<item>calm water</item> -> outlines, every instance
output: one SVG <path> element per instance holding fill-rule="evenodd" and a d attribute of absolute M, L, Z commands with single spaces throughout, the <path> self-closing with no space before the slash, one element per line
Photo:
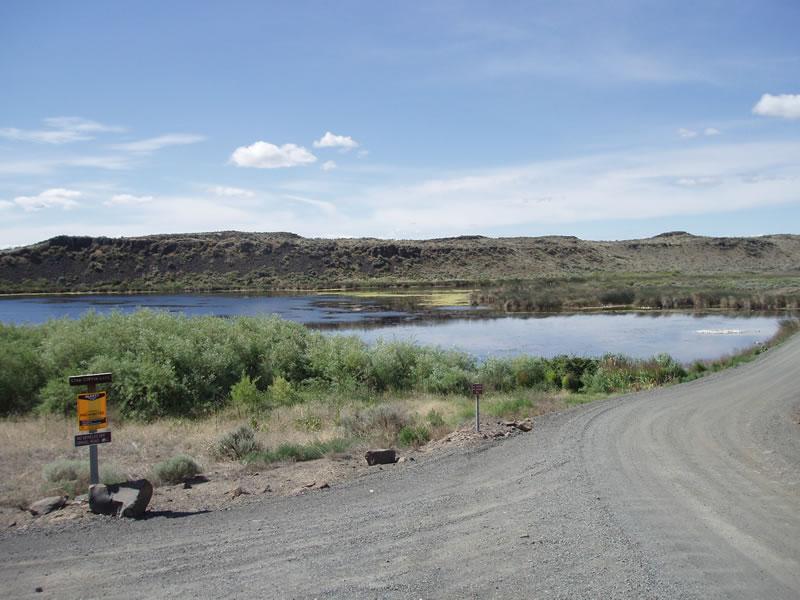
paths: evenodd
<path fill-rule="evenodd" d="M 636 357 L 649 357 L 665 351 L 681 361 L 718 357 L 766 340 L 776 332 L 779 322 L 778 316 L 667 313 L 569 314 L 542 316 L 494 316 L 480 309 L 448 308 L 430 309 L 416 305 L 413 298 L 393 299 L 360 298 L 337 295 L 285 295 L 259 296 L 198 294 L 182 295 L 18 297 L 0 299 L 0 321 L 7 323 L 41 323 L 53 318 L 76 318 L 90 310 L 101 313 L 113 311 L 130 312 L 143 308 L 193 315 L 248 316 L 276 314 L 284 318 L 339 334 L 356 335 L 368 342 L 402 340 L 466 351 L 480 358 L 521 354 L 551 356 L 559 354 L 598 355 L 608 352 L 621 353 Z"/>

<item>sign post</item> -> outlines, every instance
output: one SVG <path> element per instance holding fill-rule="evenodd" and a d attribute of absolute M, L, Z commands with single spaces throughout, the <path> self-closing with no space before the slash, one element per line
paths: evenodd
<path fill-rule="evenodd" d="M 97 429 L 104 429 L 108 427 L 107 412 L 107 395 L 106 391 L 96 392 L 97 383 L 106 383 L 112 381 L 112 373 L 101 373 L 75 376 L 69 377 L 69 384 L 74 386 L 87 385 L 87 393 L 78 394 L 77 405 L 79 431 L 86 431 L 90 433 L 75 436 L 75 447 L 89 445 L 90 469 L 90 481 L 93 485 L 99 483 L 99 465 L 97 444 L 111 442 L 111 432 L 98 432 Z"/>
<path fill-rule="evenodd" d="M 480 396 L 483 392 L 483 384 L 477 383 L 473 383 L 471 387 L 472 392 L 475 396 L 475 431 L 480 433 Z"/>

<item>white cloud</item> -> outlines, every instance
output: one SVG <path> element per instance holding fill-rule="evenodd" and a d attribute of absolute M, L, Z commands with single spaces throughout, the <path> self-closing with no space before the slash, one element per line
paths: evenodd
<path fill-rule="evenodd" d="M 14 206 L 14 203 L 9 201 L 1 200 L 0 201 L 0 210 L 8 209 Z"/>
<path fill-rule="evenodd" d="M 800 119 L 800 94 L 784 94 L 778 95 L 764 94 L 756 105 L 753 107 L 752 112 L 759 115 L 784 118 L 789 119 Z"/>
<path fill-rule="evenodd" d="M 320 166 L 323 171 L 329 171 L 333 170 L 337 168 L 337 165 L 335 161 L 330 160 L 326 161 Z"/>
<path fill-rule="evenodd" d="M 362 149 L 357 152 L 357 157 L 360 158 L 364 158 L 368 156 L 369 155 L 369 151 L 365 149 Z"/>
<path fill-rule="evenodd" d="M 708 127 L 704 129 L 703 134 L 706 136 L 714 136 L 719 135 L 722 133 L 719 129 L 711 127 Z"/>
<path fill-rule="evenodd" d="M 238 197 L 251 198 L 255 196 L 254 192 L 250 190 L 235 187 L 221 186 L 215 186 L 209 189 L 209 191 L 216 196 L 225 197 Z"/>
<path fill-rule="evenodd" d="M 291 143 L 279 146 L 263 141 L 258 141 L 251 145 L 239 147 L 233 153 L 230 159 L 232 163 L 240 167 L 246 167 L 272 169 L 307 165 L 316 162 L 317 158 L 305 148 Z"/>
<path fill-rule="evenodd" d="M 340 148 L 346 152 L 359 146 L 359 144 L 349 136 L 336 135 L 329 131 L 328 131 L 320 139 L 313 142 L 313 146 L 316 148 Z"/>
<path fill-rule="evenodd" d="M 48 129 L 34 130 L 26 130 L 12 127 L 8 128 L 0 128 L 0 137 L 17 141 L 26 141 L 53 144 L 61 144 L 79 141 L 84 141 L 93 139 L 92 133 L 113 132 L 120 132 L 125 130 L 121 127 L 105 125 L 97 122 L 77 117 L 52 117 L 42 120 Z"/>
<path fill-rule="evenodd" d="M 137 196 L 129 194 L 115 194 L 111 199 L 104 202 L 103 204 L 107 206 L 139 205 L 148 203 L 153 201 L 153 196 Z"/>
<path fill-rule="evenodd" d="M 21 207 L 26 211 L 37 211 L 43 209 L 55 207 L 60 207 L 66 210 L 79 206 L 75 199 L 83 195 L 78 191 L 61 188 L 52 188 L 42 192 L 35 196 L 19 196 L 14 199 L 14 203 Z"/>
<path fill-rule="evenodd" d="M 698 133 L 696 131 L 684 128 L 679 128 L 677 132 L 680 137 L 686 139 L 697 137 Z"/>
<path fill-rule="evenodd" d="M 206 140 L 205 136 L 194 134 L 168 134 L 159 136 L 122 144 L 117 144 L 111 147 L 120 150 L 137 153 L 150 153 L 170 146 L 194 144 Z"/>

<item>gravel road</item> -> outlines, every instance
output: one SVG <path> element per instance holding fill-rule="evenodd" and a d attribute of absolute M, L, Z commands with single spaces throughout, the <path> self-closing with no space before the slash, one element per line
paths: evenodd
<path fill-rule="evenodd" d="M 800 595 L 800 338 L 796 337 L 747 365 L 683 385 L 598 402 L 538 420 L 532 433 L 469 450 L 450 450 L 419 462 L 395 465 L 353 481 L 295 498 L 273 498 L 231 510 L 190 516 L 168 515 L 137 521 L 100 520 L 53 529 L 0 533 L 0 594 L 4 597 L 103 598 L 160 597 L 209 598 L 791 598 Z"/>

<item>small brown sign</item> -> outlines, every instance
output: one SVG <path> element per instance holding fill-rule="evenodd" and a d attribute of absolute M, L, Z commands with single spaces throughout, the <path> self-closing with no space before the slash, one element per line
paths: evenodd
<path fill-rule="evenodd" d="M 473 395 L 479 395 L 483 394 L 484 388 L 483 384 L 479 383 L 473 383 L 471 386 Z"/>
<path fill-rule="evenodd" d="M 85 385 L 101 383 L 107 383 L 112 381 L 112 373 L 99 373 L 95 374 L 88 374 L 73 376 L 69 376 L 69 384 L 74 386 L 81 385 Z"/>
<path fill-rule="evenodd" d="M 75 447 L 94 445 L 104 443 L 111 443 L 111 431 L 105 432 L 94 432 L 92 433 L 75 435 L 74 439 L 75 441 Z"/>

